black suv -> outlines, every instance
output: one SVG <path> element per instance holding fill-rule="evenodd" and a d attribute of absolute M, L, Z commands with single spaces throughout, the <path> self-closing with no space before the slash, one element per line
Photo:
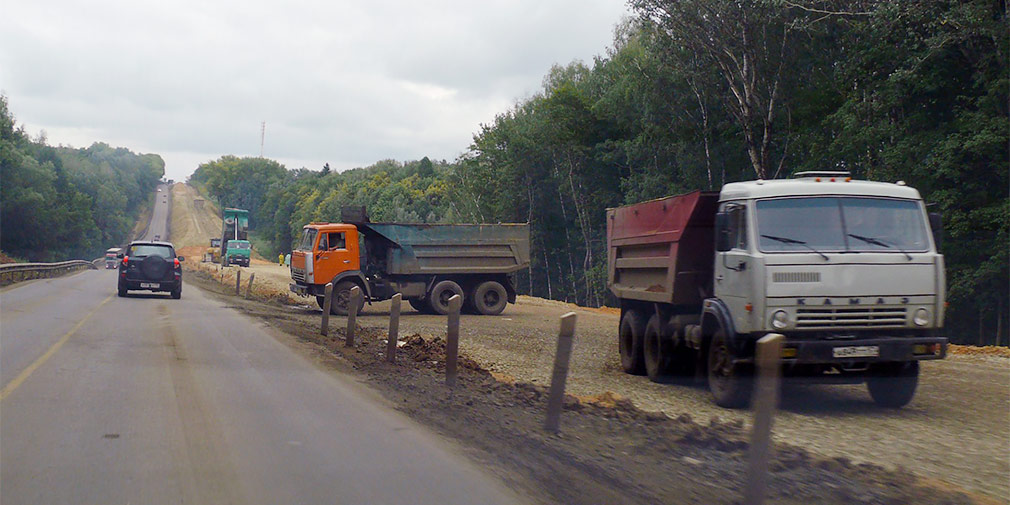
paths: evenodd
<path fill-rule="evenodd" d="M 167 242 L 151 241 L 134 241 L 123 251 L 118 254 L 120 260 L 118 274 L 118 295 L 123 298 L 129 290 L 145 290 L 159 292 L 170 292 L 173 299 L 181 299 L 182 277 L 181 262 L 185 259 L 181 256 L 176 256 L 173 245 Z"/>

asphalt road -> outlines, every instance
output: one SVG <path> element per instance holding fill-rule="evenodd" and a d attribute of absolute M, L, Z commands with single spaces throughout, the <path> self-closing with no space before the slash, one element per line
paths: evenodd
<path fill-rule="evenodd" d="M 347 377 L 321 367 L 277 340 L 268 328 L 203 295 L 199 290 L 184 287 L 182 300 L 173 300 L 166 294 L 133 293 L 128 299 L 115 297 L 116 270 L 102 270 L 11 286 L 0 294 L 0 504 L 113 503 L 315 503 L 378 504 L 521 503 L 526 501 L 462 455 L 459 449 L 422 428 Z M 167 209 L 160 195 L 148 238 L 163 231 Z"/>

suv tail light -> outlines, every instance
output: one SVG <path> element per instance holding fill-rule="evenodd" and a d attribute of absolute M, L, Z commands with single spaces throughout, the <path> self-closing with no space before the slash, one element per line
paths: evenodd
<path fill-rule="evenodd" d="M 177 257 L 176 259 L 175 257 L 174 262 L 174 266 L 175 268 L 179 268 L 180 266 L 180 262 Z"/>
<path fill-rule="evenodd" d="M 126 266 L 128 265 L 129 256 L 124 256 L 122 262 L 123 265 Z"/>

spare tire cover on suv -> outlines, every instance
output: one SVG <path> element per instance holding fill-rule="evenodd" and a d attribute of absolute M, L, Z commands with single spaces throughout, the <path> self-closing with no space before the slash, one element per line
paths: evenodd
<path fill-rule="evenodd" d="M 153 255 L 145 257 L 141 263 L 141 271 L 147 279 L 154 280 L 162 279 L 165 275 L 169 264 L 161 256 Z"/>

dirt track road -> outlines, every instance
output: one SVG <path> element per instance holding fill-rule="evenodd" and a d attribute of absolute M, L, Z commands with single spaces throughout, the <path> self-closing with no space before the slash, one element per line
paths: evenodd
<path fill-rule="evenodd" d="M 1010 359 L 984 356 L 953 356 L 944 361 L 923 363 L 920 387 L 911 405 L 899 410 L 880 409 L 872 403 L 864 386 L 789 385 L 784 391 L 780 413 L 775 417 L 775 438 L 826 456 L 911 469 L 921 476 L 942 481 L 1010 503 Z M 578 315 L 577 337 L 568 382 L 568 392 L 578 395 L 594 395 L 609 391 L 628 398 L 644 410 L 661 411 L 673 417 L 686 413 L 702 423 L 713 418 L 750 421 L 750 412 L 726 410 L 712 404 L 706 389 L 669 384 L 656 384 L 643 377 L 630 376 L 620 372 L 616 336 L 618 316 L 613 310 L 584 309 L 565 303 L 521 296 L 518 305 L 510 305 L 500 317 L 462 316 L 461 351 L 493 371 L 521 382 L 546 384 L 549 380 L 559 315 L 574 310 Z M 445 318 L 418 314 L 406 306 L 400 325 L 401 334 L 445 335 Z M 287 291 L 287 269 L 261 262 L 252 266 L 258 287 L 282 295 Z M 388 322 L 388 302 L 368 305 L 358 324 L 383 328 Z M 302 311 L 318 311 L 313 300 L 301 297 Z M 177 192 L 175 213 L 185 206 Z"/>

